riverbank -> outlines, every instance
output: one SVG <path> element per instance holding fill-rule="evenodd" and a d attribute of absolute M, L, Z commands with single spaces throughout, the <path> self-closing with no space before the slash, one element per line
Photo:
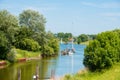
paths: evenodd
<path fill-rule="evenodd" d="M 15 49 L 13 49 L 15 56 L 14 54 L 15 58 L 14 60 L 16 61 L 14 61 L 15 63 L 19 62 L 23 62 L 31 60 L 41 59 L 42 57 L 41 56 L 41 52 L 35 52 L 29 51 L 18 49 L 13 48 Z M 5 67 L 10 64 L 10 62 L 6 60 L 0 60 L 0 69 Z"/>
<path fill-rule="evenodd" d="M 107 80 L 105 79 L 110 80 L 120 80 L 120 63 L 116 64 L 112 67 L 112 68 L 105 70 L 102 72 L 91 72 L 85 69 L 80 71 L 74 75 L 64 75 L 66 76 L 62 79 L 60 80 Z"/>

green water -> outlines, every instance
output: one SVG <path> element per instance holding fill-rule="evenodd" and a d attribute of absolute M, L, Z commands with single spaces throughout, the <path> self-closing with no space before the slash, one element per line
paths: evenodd
<path fill-rule="evenodd" d="M 83 58 L 84 50 L 85 46 L 83 45 L 74 45 L 75 49 L 76 49 L 76 53 L 70 56 L 66 55 L 67 56 L 62 56 L 60 55 L 55 57 L 42 59 L 43 60 L 35 60 L 19 63 L 17 63 L 10 65 L 9 66 L 2 69 L 0 69 L 0 80 L 18 80 L 19 75 L 21 79 L 22 80 L 33 80 L 33 76 L 37 73 L 39 76 L 40 80 L 45 80 L 45 78 L 49 78 L 51 77 L 51 73 L 52 73 L 56 76 L 59 77 L 69 73 L 69 74 L 73 74 L 77 72 L 79 70 L 83 68 L 84 68 L 83 63 Z M 62 50 L 68 45 L 60 45 L 60 50 Z"/>
<path fill-rule="evenodd" d="M 32 80 L 33 78 L 33 74 L 34 76 L 37 72 L 38 73 L 40 78 L 43 79 L 43 78 L 47 78 L 51 77 L 51 73 L 49 74 L 47 73 L 53 71 L 52 70 L 51 68 L 51 71 L 47 70 L 49 69 L 49 62 L 45 62 L 44 60 L 51 60 L 50 57 L 49 59 L 37 60 L 30 61 L 19 63 L 14 64 L 2 69 L 0 69 L 0 80 L 18 80 L 19 73 L 21 76 L 21 80 Z M 55 58 L 51 58 L 54 59 L 55 61 Z M 54 64 L 53 64 L 54 66 L 56 65 Z M 50 65 L 52 65 L 51 63 Z"/>

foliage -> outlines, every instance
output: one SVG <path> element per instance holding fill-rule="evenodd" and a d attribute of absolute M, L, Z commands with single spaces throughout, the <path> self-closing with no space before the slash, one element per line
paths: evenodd
<path fill-rule="evenodd" d="M 32 38 L 34 32 L 29 29 L 30 28 L 24 27 L 19 27 L 16 31 L 15 35 L 14 35 L 16 43 L 17 42 L 22 39 L 25 38 Z"/>
<path fill-rule="evenodd" d="M 54 34 L 50 32 L 50 31 L 48 31 L 45 36 L 46 36 L 46 40 L 42 40 L 45 41 L 43 45 L 45 46 L 42 46 L 41 50 L 42 48 L 41 52 L 42 50 L 42 54 L 43 58 L 45 56 L 52 56 L 58 54 L 59 48 L 58 38 L 57 40 L 54 35 L 52 35 Z M 43 39 L 45 39 L 44 37 Z M 43 50 L 44 50 L 44 51 L 43 52 Z"/>
<path fill-rule="evenodd" d="M 41 55 L 50 56 L 54 55 L 58 53 L 58 49 L 59 45 L 58 46 L 58 41 L 53 34 L 53 33 L 45 31 L 45 26 L 46 20 L 43 15 L 38 12 L 39 11 L 29 10 L 24 10 L 19 16 L 19 23 L 18 25 L 18 20 L 15 16 L 11 14 L 6 10 L 2 10 L 1 12 L 0 10 L 0 43 L 0 59 L 6 59 L 12 62 L 14 62 L 14 55 L 17 55 L 13 53 L 15 52 L 11 50 L 11 46 L 25 50 L 32 51 L 40 51 L 44 54 Z M 10 51 L 12 52 L 9 52 Z"/>
<path fill-rule="evenodd" d="M 54 54 L 57 53 L 58 53 L 59 49 L 59 47 L 58 40 L 56 39 L 51 39 L 49 42 L 49 46 L 54 49 Z"/>
<path fill-rule="evenodd" d="M 96 35 L 94 34 L 90 34 L 92 35 L 88 35 L 89 40 L 93 40 L 96 39 Z"/>
<path fill-rule="evenodd" d="M 78 40 L 77 42 L 79 45 L 79 43 L 88 41 L 88 36 L 86 34 L 82 34 L 78 36 Z"/>
<path fill-rule="evenodd" d="M 18 25 L 18 21 L 16 17 L 8 12 L 7 10 L 1 10 L 0 13 L 0 52 L 1 56 L 0 54 L 0 59 L 6 59 L 7 57 L 7 55 L 11 48 L 11 46 L 14 42 L 15 38 L 14 40 L 15 29 L 16 29 Z"/>
<path fill-rule="evenodd" d="M 44 51 L 41 55 L 43 56 L 41 57 L 46 57 L 51 56 L 55 53 L 54 52 L 53 48 L 49 47 L 51 46 L 45 45 L 44 46 Z"/>
<path fill-rule="evenodd" d="M 1 59 L 5 60 L 6 58 L 7 53 L 10 51 L 11 47 L 11 45 L 10 45 L 8 40 L 3 32 L 0 31 L 0 59 Z"/>
<path fill-rule="evenodd" d="M 68 74 L 69 75 L 65 75 L 64 80 L 69 80 L 73 77 L 72 76 Z"/>
<path fill-rule="evenodd" d="M 39 51 L 40 50 L 40 46 L 39 46 L 38 42 L 37 42 L 32 39 L 25 38 L 16 43 L 16 47 L 24 50 L 33 51 Z"/>
<path fill-rule="evenodd" d="M 48 42 L 49 44 L 48 45 L 52 48 L 54 49 L 54 53 L 58 53 L 59 49 L 59 43 L 57 38 L 55 38 L 54 34 L 52 32 L 48 31 L 46 36 L 49 41 Z"/>
<path fill-rule="evenodd" d="M 43 15 L 36 11 L 32 10 L 28 9 L 30 10 L 24 10 L 19 16 L 19 22 L 21 26 L 25 26 L 29 28 L 33 31 L 37 32 L 44 31 L 45 30 L 45 26 L 44 28 L 46 21 Z"/>
<path fill-rule="evenodd" d="M 56 36 L 60 41 L 62 38 L 63 42 L 67 42 L 65 43 L 69 42 L 69 39 L 73 37 L 72 33 L 66 33 L 60 32 L 56 34 Z"/>
<path fill-rule="evenodd" d="M 76 42 L 77 40 L 78 45 L 79 44 L 92 40 L 96 39 L 96 35 L 94 34 L 95 35 L 91 34 L 92 35 L 88 34 L 82 34 L 78 36 Z"/>
<path fill-rule="evenodd" d="M 85 66 L 89 68 L 89 69 L 93 71 L 98 70 L 100 70 L 111 67 L 113 64 L 120 61 L 120 55 L 119 51 L 120 53 L 120 47 L 119 49 L 120 43 L 119 45 L 120 41 L 120 38 L 118 32 L 114 31 L 106 31 L 108 32 L 104 32 L 100 34 L 98 34 L 96 40 L 93 41 L 89 43 L 90 44 L 86 47 L 84 57 L 85 55 L 84 60 L 84 62 L 83 62 Z"/>
<path fill-rule="evenodd" d="M 11 44 L 14 42 L 14 38 L 15 28 L 17 28 L 18 24 L 18 21 L 16 17 L 8 12 L 7 10 L 4 10 L 0 11 L 0 31 L 3 31 L 5 34 L 7 38 Z"/>
<path fill-rule="evenodd" d="M 15 54 L 17 54 L 15 49 L 11 49 L 11 50 L 7 55 L 7 60 L 12 63 L 16 61 L 16 59 L 15 56 L 16 58 Z"/>

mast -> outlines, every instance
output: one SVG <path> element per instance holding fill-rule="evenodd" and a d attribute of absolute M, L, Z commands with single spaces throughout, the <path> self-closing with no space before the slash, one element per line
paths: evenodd
<path fill-rule="evenodd" d="M 62 37 L 61 40 L 61 45 L 63 42 L 62 41 Z"/>
<path fill-rule="evenodd" d="M 73 36 L 72 38 L 72 50 L 73 48 Z"/>

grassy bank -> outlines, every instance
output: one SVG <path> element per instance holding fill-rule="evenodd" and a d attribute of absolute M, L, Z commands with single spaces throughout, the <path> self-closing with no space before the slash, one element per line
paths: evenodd
<path fill-rule="evenodd" d="M 41 58 L 41 55 L 40 56 L 41 52 L 32 52 L 32 51 L 26 51 L 26 50 L 16 49 L 16 48 L 14 48 L 12 49 L 12 55 L 9 56 L 10 57 L 9 60 L 0 60 L 0 68 L 3 68 L 9 65 L 10 63 L 14 63 L 14 62 L 22 62 L 22 61 L 26 61 L 26 60 L 39 59 Z M 12 62 L 11 62 L 12 59 Z M 9 61 L 10 60 L 10 61 Z"/>
<path fill-rule="evenodd" d="M 42 52 L 33 52 L 24 50 L 16 49 L 15 48 L 16 54 L 15 53 L 16 59 L 23 58 L 27 58 L 36 57 L 40 57 L 40 53 Z"/>
<path fill-rule="evenodd" d="M 91 72 L 87 70 L 83 70 L 78 73 L 74 75 L 66 75 L 63 80 L 120 80 L 120 63 L 119 63 L 117 64 L 116 64 L 111 68 L 107 70 L 104 70 L 104 72 Z"/>

